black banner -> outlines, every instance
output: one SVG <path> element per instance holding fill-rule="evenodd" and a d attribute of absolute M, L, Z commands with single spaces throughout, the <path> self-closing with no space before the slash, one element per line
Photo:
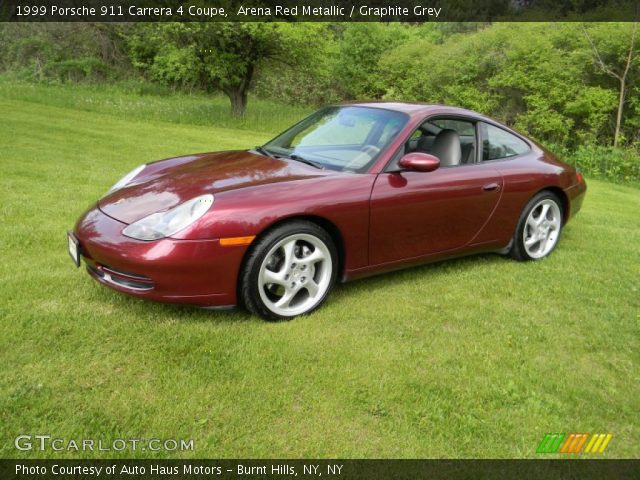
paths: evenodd
<path fill-rule="evenodd" d="M 529 479 L 597 480 L 640 479 L 640 460 L 594 460 L 588 459 L 542 460 L 0 460 L 0 476 L 1 480 L 62 479 L 228 479 L 305 479 L 320 478 L 340 480 L 351 479 L 405 479 L 409 480 L 426 479 L 458 480 L 469 479 Z"/>
<path fill-rule="evenodd" d="M 640 0 L 581 1 L 563 0 L 350 0 L 158 0 L 0 0 L 0 22 L 34 22 L 45 21 L 70 22 L 83 21 L 100 22 L 227 21 L 328 21 L 439 22 L 537 21 L 618 21 L 629 22 L 638 19 Z"/>

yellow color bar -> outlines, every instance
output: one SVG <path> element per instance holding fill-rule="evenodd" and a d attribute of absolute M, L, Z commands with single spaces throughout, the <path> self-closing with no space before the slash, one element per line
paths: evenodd
<path fill-rule="evenodd" d="M 596 440 L 599 435 L 597 434 L 593 434 L 595 435 L 592 435 L 584 451 L 584 453 L 591 453 L 591 450 Z"/>
<path fill-rule="evenodd" d="M 245 236 L 243 237 L 235 237 L 221 238 L 219 241 L 221 246 L 230 246 L 249 245 L 255 238 L 255 236 Z"/>
<path fill-rule="evenodd" d="M 603 453 L 605 449 L 610 441 L 613 435 L 611 434 L 607 434 L 600 448 L 598 453 Z"/>
<path fill-rule="evenodd" d="M 597 434 L 597 438 L 592 448 L 592 452 L 590 453 L 597 453 L 600 446 L 606 435 L 604 434 Z"/>

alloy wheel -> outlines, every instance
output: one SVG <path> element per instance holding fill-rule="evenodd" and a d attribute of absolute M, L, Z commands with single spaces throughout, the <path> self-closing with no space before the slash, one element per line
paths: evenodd
<path fill-rule="evenodd" d="M 531 210 L 524 225 L 523 238 L 524 247 L 527 253 L 531 258 L 536 259 L 542 258 L 551 252 L 558 240 L 561 226 L 562 219 L 560 209 L 557 203 L 551 199 L 547 198 L 536 204 Z"/>
<path fill-rule="evenodd" d="M 259 294 L 265 306 L 274 313 L 281 316 L 288 317 L 299 315 L 311 310 L 322 301 L 331 284 L 333 264 L 331 255 L 328 247 L 322 240 L 313 235 L 307 234 L 294 234 L 284 238 L 274 245 L 269 251 L 262 262 L 259 272 L 258 284 Z"/>

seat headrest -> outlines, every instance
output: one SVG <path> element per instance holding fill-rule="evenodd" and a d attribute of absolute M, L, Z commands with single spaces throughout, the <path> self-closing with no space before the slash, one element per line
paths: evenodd
<path fill-rule="evenodd" d="M 443 129 L 436 136 L 430 153 L 439 158 L 441 166 L 450 166 L 459 165 L 461 160 L 461 148 L 459 135 L 456 131 L 449 129 Z"/>

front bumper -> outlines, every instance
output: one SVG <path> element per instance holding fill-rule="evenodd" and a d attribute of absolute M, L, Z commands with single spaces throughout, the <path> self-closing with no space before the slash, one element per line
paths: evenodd
<path fill-rule="evenodd" d="M 139 241 L 122 235 L 122 229 L 127 225 L 108 216 L 96 207 L 87 211 L 77 222 L 74 233 L 79 242 L 81 255 L 91 276 L 104 285 L 121 292 L 151 300 L 172 303 L 182 303 L 206 306 L 228 306 L 237 304 L 236 289 L 239 270 L 247 245 L 221 246 L 218 239 L 196 240 L 183 240 L 168 238 L 155 241 Z"/>

